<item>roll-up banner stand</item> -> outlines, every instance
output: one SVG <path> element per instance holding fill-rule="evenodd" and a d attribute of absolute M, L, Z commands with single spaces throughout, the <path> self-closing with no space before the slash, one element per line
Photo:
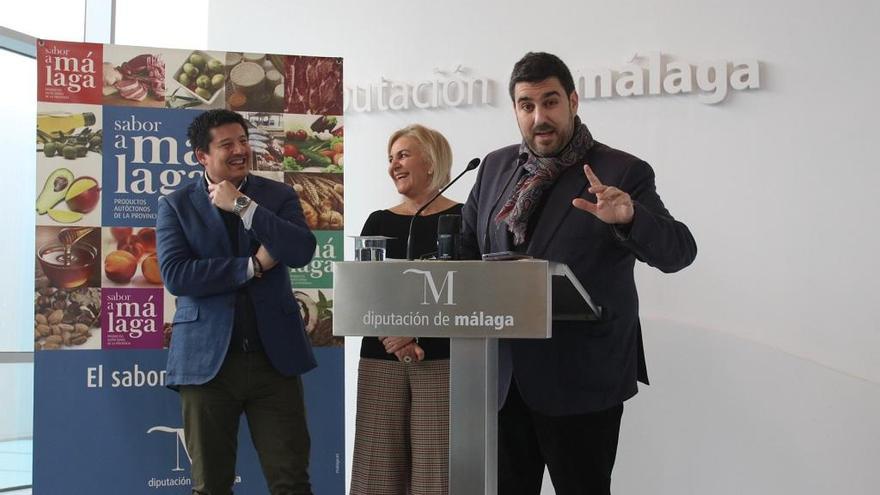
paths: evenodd
<path fill-rule="evenodd" d="M 154 247 L 158 198 L 204 176 L 187 140 L 186 129 L 196 114 L 207 109 L 224 108 L 240 112 L 248 122 L 254 173 L 287 184 L 298 191 L 307 222 L 319 241 L 311 264 L 289 273 L 320 366 L 303 376 L 312 445 L 310 471 L 315 494 L 344 493 L 344 339 L 332 336 L 333 293 L 331 263 L 342 259 L 344 177 L 342 62 L 341 58 L 142 47 L 38 40 L 37 45 L 36 213 L 34 345 L 35 349 L 34 492 L 42 494 L 117 494 L 190 493 L 190 460 L 185 447 L 178 395 L 163 384 L 167 350 L 173 331 L 174 297 L 163 288 Z M 254 494 L 268 492 L 245 424 L 241 424 L 235 493 Z"/>

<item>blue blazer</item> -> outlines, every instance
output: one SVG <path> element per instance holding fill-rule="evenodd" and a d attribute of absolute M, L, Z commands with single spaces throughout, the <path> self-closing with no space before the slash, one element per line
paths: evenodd
<path fill-rule="evenodd" d="M 629 193 L 634 201 L 634 219 L 627 234 L 601 222 L 589 213 L 574 208 L 570 201 L 579 196 L 595 202 L 595 196 L 587 192 L 589 185 L 581 166 L 575 165 L 562 172 L 553 186 L 545 192 L 546 198 L 528 242 L 526 253 L 537 258 L 566 263 L 598 305 L 604 308 L 602 320 L 594 322 L 554 321 L 551 339 L 502 340 L 499 345 L 499 403 L 505 401 L 511 380 L 515 380 L 522 398 L 532 409 L 551 416 L 580 414 L 605 409 L 619 404 L 637 393 L 637 381 L 648 382 L 638 310 L 638 299 L 633 273 L 635 261 L 639 260 L 664 272 L 675 272 L 689 265 L 695 259 L 697 248 L 689 229 L 670 214 L 657 194 L 652 167 L 640 159 L 597 142 L 584 158 L 604 184 L 615 186 Z M 463 211 L 463 254 L 474 259 L 482 253 L 510 250 L 514 247 L 505 224 L 497 225 L 494 218 L 515 189 L 521 166 L 517 144 L 490 153 L 485 159 Z"/>
<path fill-rule="evenodd" d="M 218 210 L 211 202 L 203 181 L 197 181 L 159 200 L 157 224 L 157 250 L 161 272 L 166 289 L 178 297 L 167 367 L 166 385 L 203 384 L 212 379 L 221 367 L 231 339 L 236 291 L 243 287 L 247 290 L 255 306 L 258 331 L 266 354 L 275 368 L 285 376 L 301 374 L 314 368 L 316 364 L 292 290 L 287 267 L 302 267 L 311 261 L 317 242 L 306 224 L 297 194 L 288 185 L 250 174 L 247 193 L 257 204 L 250 230 L 242 235 L 238 252 L 251 254 L 259 244 L 265 246 L 278 264 L 259 278 L 246 279 L 249 256 L 235 257 L 224 222 Z"/>

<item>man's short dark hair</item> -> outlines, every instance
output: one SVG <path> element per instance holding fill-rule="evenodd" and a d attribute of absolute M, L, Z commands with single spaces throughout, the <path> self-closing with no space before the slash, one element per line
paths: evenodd
<path fill-rule="evenodd" d="M 248 135 L 248 126 L 247 122 L 243 116 L 233 111 L 222 109 L 212 109 L 204 112 L 197 116 L 188 127 L 187 136 L 193 150 L 201 150 L 205 152 L 209 152 L 209 145 L 212 138 L 211 133 L 211 129 L 230 123 L 236 123 L 241 125 L 246 135 Z"/>
<path fill-rule="evenodd" d="M 563 61 L 553 54 L 542 52 L 529 52 L 516 63 L 511 74 L 509 85 L 510 98 L 514 101 L 514 93 L 515 85 L 520 82 L 536 83 L 552 77 L 557 78 L 566 92 L 566 96 L 570 96 L 575 89 L 574 82 L 570 71 Z"/>

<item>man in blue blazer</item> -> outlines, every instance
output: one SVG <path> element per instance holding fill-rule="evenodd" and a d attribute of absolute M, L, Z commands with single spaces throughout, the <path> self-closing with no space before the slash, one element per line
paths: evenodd
<path fill-rule="evenodd" d="M 317 243 L 305 222 L 297 194 L 287 185 L 250 174 L 251 156 L 246 122 L 240 114 L 225 110 L 211 110 L 196 116 L 187 133 L 197 159 L 204 167 L 204 178 L 160 199 L 157 223 L 157 250 L 165 288 L 178 297 L 167 367 L 167 383 L 180 391 L 187 449 L 192 460 L 193 493 L 203 495 L 231 495 L 234 482 L 238 427 L 241 414 L 246 414 L 251 435 L 272 495 L 311 494 L 308 472 L 309 442 L 300 376 L 316 365 L 285 267 L 302 267 L 310 261 Z"/>
<path fill-rule="evenodd" d="M 644 161 L 595 141 L 577 115 L 579 100 L 570 71 L 558 57 L 545 53 L 529 53 L 516 63 L 508 86 L 523 141 L 488 154 L 463 210 L 463 250 L 469 258 L 496 251 L 519 251 L 537 258 L 566 263 L 593 298 L 604 309 L 600 322 L 553 322 L 551 340 L 502 340 L 499 344 L 499 400 L 504 402 L 499 414 L 499 493 L 506 495 L 538 495 L 546 465 L 558 495 L 609 494 L 624 401 L 637 393 L 637 380 L 647 382 L 633 266 L 637 259 L 668 273 L 688 266 L 696 257 L 696 244 L 687 227 L 670 216 L 655 189 L 653 169 Z"/>

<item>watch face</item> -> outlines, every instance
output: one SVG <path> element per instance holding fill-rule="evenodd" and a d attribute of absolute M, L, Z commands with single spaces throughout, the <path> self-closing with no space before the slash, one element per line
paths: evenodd
<path fill-rule="evenodd" d="M 243 207 L 247 206 L 249 202 L 249 198 L 245 196 L 239 196 L 235 201 L 236 205 Z"/>

